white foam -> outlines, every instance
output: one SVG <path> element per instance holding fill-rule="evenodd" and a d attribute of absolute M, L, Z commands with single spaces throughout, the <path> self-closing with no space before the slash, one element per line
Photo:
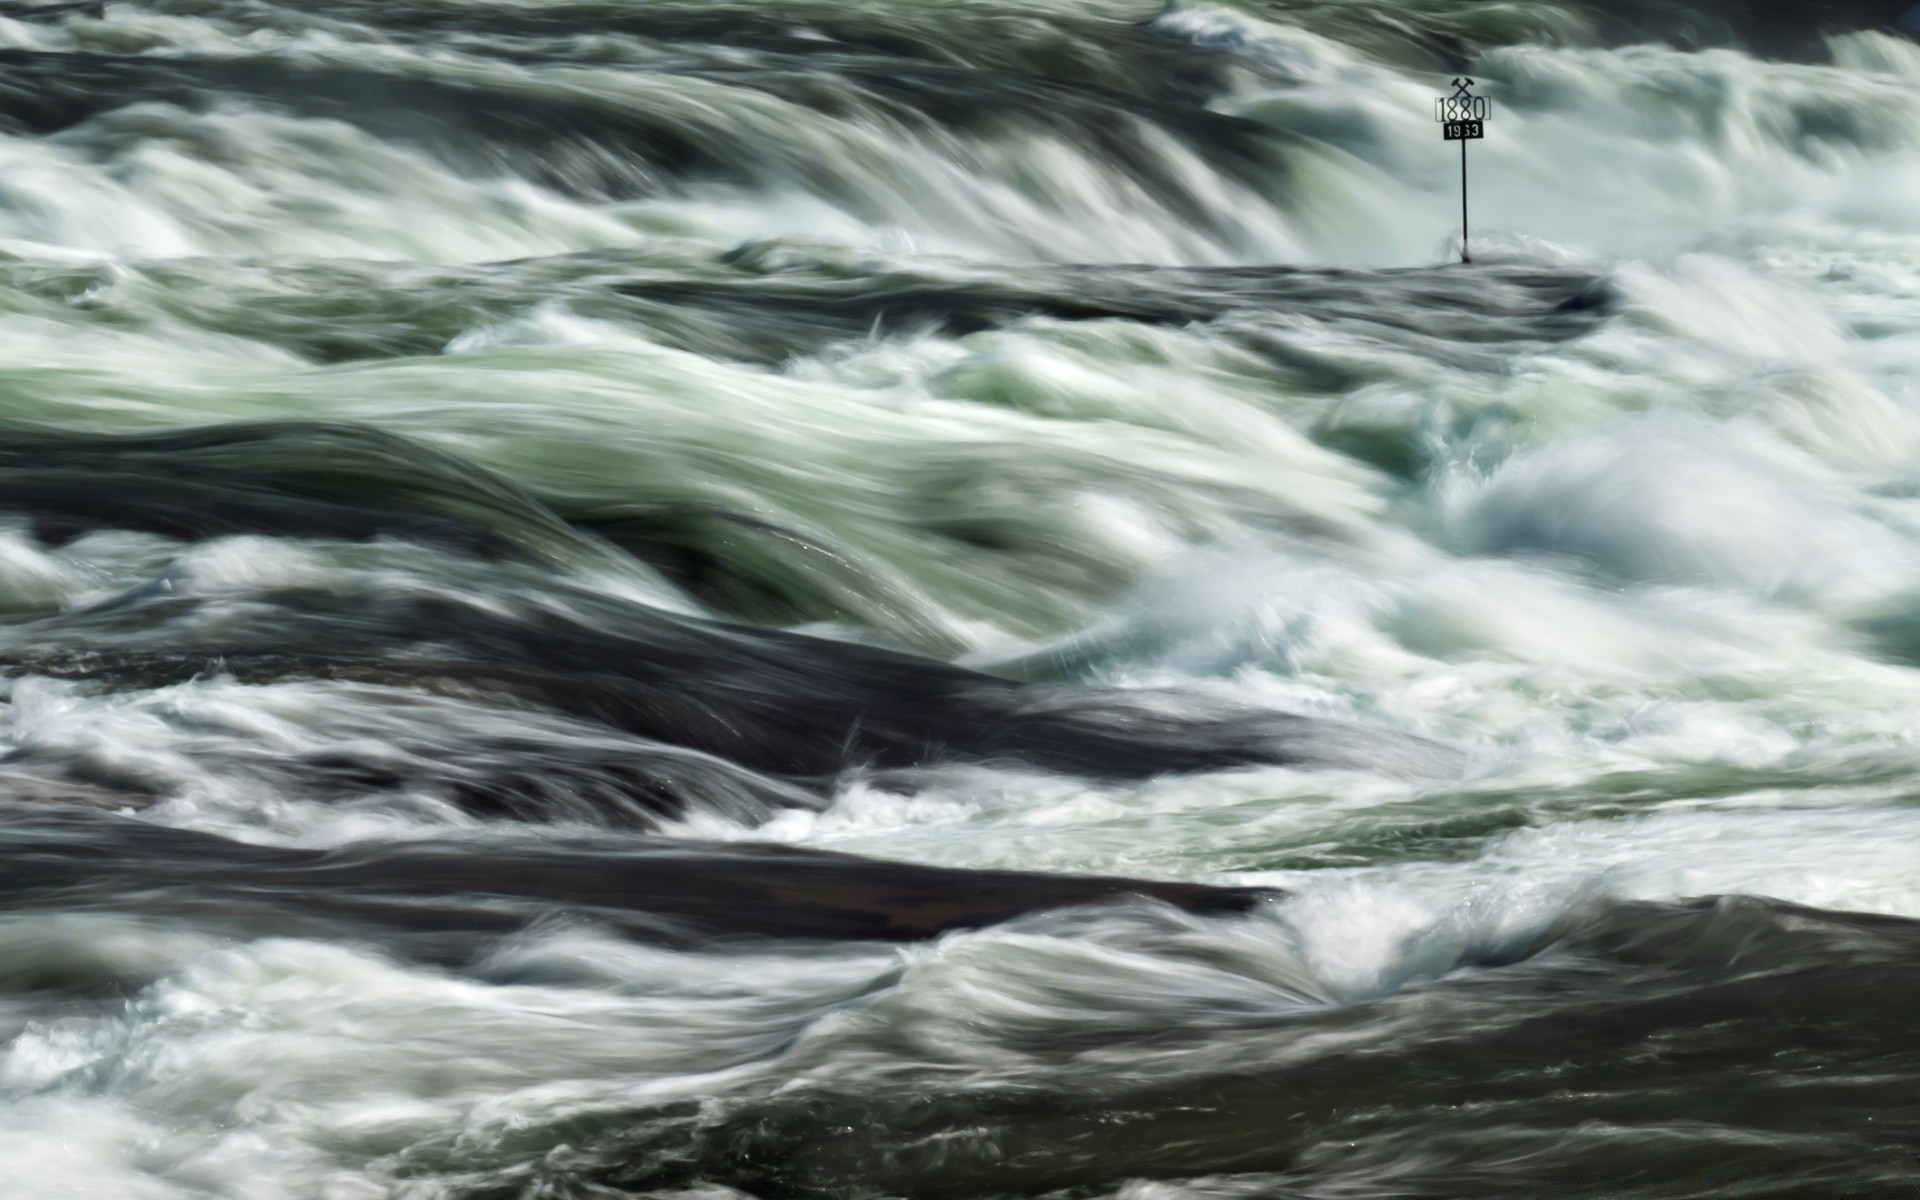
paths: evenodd
<path fill-rule="evenodd" d="M 1799 596 L 1873 589 L 1911 574 L 1916 565 L 1911 542 L 1857 510 L 1847 492 L 1781 456 L 1744 451 L 1724 427 L 1646 422 L 1596 436 L 1568 439 L 1506 463 L 1482 484 L 1465 483 L 1449 499 L 1454 534 L 1468 552 L 1564 554 L 1611 578 L 1629 582 L 1707 583 L 1751 589 L 1758 594 Z"/>
<path fill-rule="evenodd" d="M 789 812 L 758 828 L 696 811 L 670 833 L 805 844 L 943 864 L 1280 883 L 1292 897 L 1244 918 L 1203 921 L 1149 906 L 1047 914 L 918 946 L 669 953 L 575 926 L 536 929 L 460 972 L 401 964 L 367 948 L 294 940 L 221 941 L 111 913 L 21 914 L 0 922 L 7 969 L 125 987 L 129 1002 L 84 1010 L 13 997 L 1 1014 L 0 1193 L 140 1200 L 337 1200 L 433 1193 L 442 1151 L 481 1172 L 538 1158 L 551 1121 L 611 1119 L 629 1133 L 671 1102 L 705 1108 L 816 1085 L 911 1098 L 937 1087 L 1138 1087 L 1317 1051 L 1314 1045 L 1189 1035 L 1382 996 L 1490 950 L 1515 950 L 1594 897 L 1665 901 L 1726 892 L 1920 918 L 1910 780 L 1920 760 L 1920 672 L 1883 660 L 1854 628 L 1862 612 L 1900 611 L 1920 585 L 1914 456 L 1920 449 L 1920 122 L 1910 45 L 1863 34 L 1824 67 L 1663 50 L 1510 49 L 1482 64 L 1496 115 L 1473 160 L 1488 261 L 1607 264 L 1610 305 L 1600 329 L 1478 369 L 1305 321 L 1276 334 L 1037 320 L 963 338 L 869 339 L 772 371 L 671 351 L 616 321 L 550 304 L 465 329 L 437 357 L 320 369 L 244 335 L 190 331 L 168 313 L 165 279 L 110 262 L 87 295 L 114 298 L 113 321 L 38 292 L 0 325 L 9 364 L 0 414 L 104 430 L 316 414 L 377 424 L 469 456 L 522 485 L 589 503 L 709 502 L 795 526 L 882 584 L 903 615 L 886 633 L 1105 684 L 1168 686 L 1451 741 L 1472 754 L 1464 779 L 1411 781 L 1367 771 L 1248 770 L 1119 786 L 993 768 L 848 778 L 827 812 Z M 737 88 L 644 81 L 608 98 L 661 107 L 741 153 L 746 184 L 688 186 L 630 204 L 573 201 L 507 176 L 474 177 L 333 122 L 144 106 L 46 140 L 0 139 L 0 240 L 47 263 L 201 255 L 456 260 L 534 255 L 684 236 L 699 255 L 759 235 L 804 235 L 867 251 L 861 271 L 931 250 L 977 261 L 906 265 L 966 282 L 1005 259 L 1424 262 L 1452 235 L 1457 157 L 1427 119 L 1438 83 L 1245 15 L 1182 10 L 1156 28 L 1230 47 L 1247 65 L 1224 109 L 1289 132 L 1287 189 L 1223 176 L 1180 145 L 1139 130 L 1144 155 L 1192 193 L 1176 205 L 1055 134 L 948 135 L 862 115 L 840 123 Z M 342 751 L 395 761 L 459 753 L 456 733 L 507 733 L 601 754 L 638 746 L 587 723 L 329 682 L 249 686 L 212 675 L 170 688 L 120 690 L 17 678 L 0 717 L 9 769 L 135 784 L 161 797 L 145 818 L 257 842 L 323 847 L 407 838 L 534 843 L 553 833 L 473 820 L 437 797 L 373 792 L 321 802 L 288 784 L 286 763 Z M 111 531 L 56 549 L 0 531 L 0 606 L 24 615 L 88 602 L 160 575 L 220 620 L 253 589 L 381 585 L 487 603 L 473 579 L 424 551 L 235 538 L 193 547 Z M 102 31 L 73 23 L 56 49 L 112 37 L 205 53 L 247 53 L 224 27 L 139 21 L 116 8 Z M 1358 390 L 1300 388 L 1273 358 L 1296 353 L 1367 379 Z M 1356 429 L 1408 448 L 1398 475 L 1341 453 Z M 364 52 L 409 69 L 480 72 L 475 61 L 379 45 Z M 669 606 L 669 591 L 582 565 L 568 579 Z M 353 55 L 320 31 L 275 34 L 282 52 Z M 0 40 L 56 38 L 2 23 Z"/>

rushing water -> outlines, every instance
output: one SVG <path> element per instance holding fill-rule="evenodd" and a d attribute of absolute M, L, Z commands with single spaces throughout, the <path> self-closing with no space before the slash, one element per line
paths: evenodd
<path fill-rule="evenodd" d="M 1524 0 L 1222 0 L 1152 9 L 1121 0 L 6 0 L 0 26 L 0 1196 L 25 1200 L 511 1200 L 1068 1197 L 1913 1196 L 1920 1176 L 1920 48 L 1893 31 L 1897 3 L 1568 6 Z M 1488 139 L 1474 144 L 1475 263 L 1458 266 L 1457 148 L 1439 140 L 1431 103 L 1463 71 L 1494 99 Z"/>

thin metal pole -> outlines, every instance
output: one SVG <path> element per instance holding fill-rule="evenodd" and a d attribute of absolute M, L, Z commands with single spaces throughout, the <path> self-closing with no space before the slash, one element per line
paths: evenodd
<path fill-rule="evenodd" d="M 1472 262 L 1469 250 L 1468 189 L 1467 140 L 1461 139 L 1461 167 L 1462 185 L 1461 189 L 1462 209 L 1462 246 L 1463 262 L 1468 263 Z"/>

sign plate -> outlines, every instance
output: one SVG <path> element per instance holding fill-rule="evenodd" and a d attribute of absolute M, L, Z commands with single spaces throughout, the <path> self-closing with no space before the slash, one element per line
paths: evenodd
<path fill-rule="evenodd" d="M 1452 81 L 1455 91 L 1450 95 L 1436 99 L 1436 119 L 1443 127 L 1443 138 L 1449 142 L 1484 139 L 1484 123 L 1490 116 L 1490 103 L 1486 97 L 1473 94 L 1474 81 L 1465 78 Z"/>

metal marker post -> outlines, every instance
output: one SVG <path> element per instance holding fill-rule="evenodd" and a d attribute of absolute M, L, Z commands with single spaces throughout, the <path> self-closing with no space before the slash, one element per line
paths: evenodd
<path fill-rule="evenodd" d="M 1455 78 L 1453 95 L 1438 98 L 1436 102 L 1436 118 L 1443 126 L 1444 139 L 1461 143 L 1462 261 L 1470 264 L 1469 242 L 1467 142 L 1484 138 L 1484 123 L 1490 115 L 1490 103 L 1486 97 L 1473 95 L 1474 80 Z"/>

